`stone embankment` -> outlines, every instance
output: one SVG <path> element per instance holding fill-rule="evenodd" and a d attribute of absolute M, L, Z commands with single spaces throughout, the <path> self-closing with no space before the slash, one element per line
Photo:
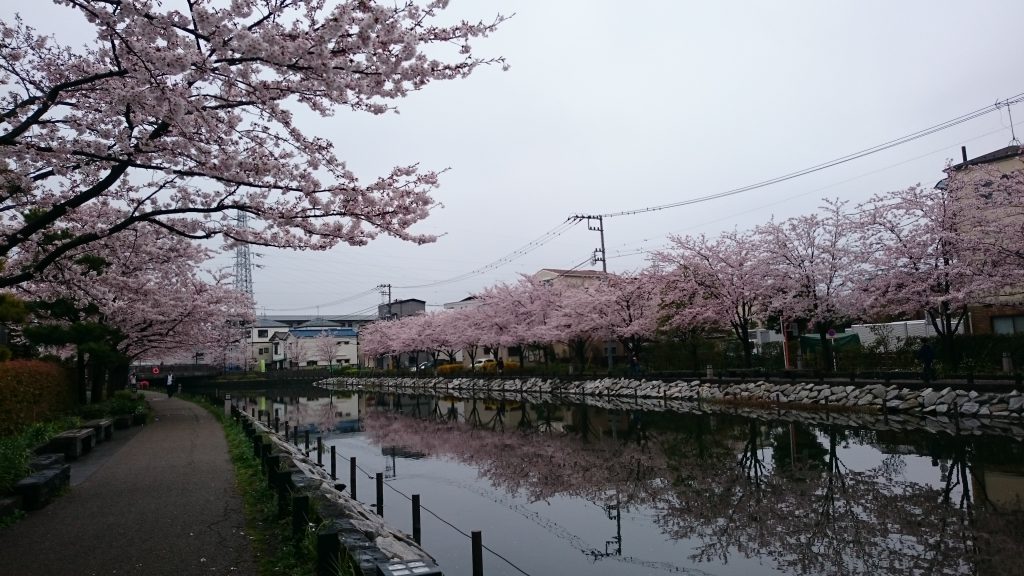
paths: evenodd
<path fill-rule="evenodd" d="M 291 513 L 294 540 L 302 540 L 310 529 L 315 530 L 315 546 L 317 557 L 317 574 L 338 574 L 339 566 L 348 565 L 354 575 L 379 576 L 381 565 L 396 564 L 415 567 L 419 572 L 404 572 L 441 576 L 441 572 L 432 557 L 407 535 L 388 526 L 381 517 L 344 493 L 345 486 L 337 483 L 323 467 L 309 458 L 306 451 L 291 443 L 267 424 L 260 421 L 263 414 L 248 414 L 231 405 L 232 417 L 242 422 L 247 435 L 254 442 L 254 454 L 260 459 L 269 483 L 277 493 L 279 511 L 282 515 Z"/>
<path fill-rule="evenodd" d="M 1019 390 L 995 393 L 971 391 L 949 387 L 915 390 L 895 385 L 873 384 L 847 385 L 832 383 L 779 383 L 762 381 L 740 384 L 718 384 L 698 381 L 688 382 L 669 382 L 612 378 L 575 382 L 543 379 L 443 378 L 332 378 L 319 383 L 334 388 L 350 389 L 369 388 L 465 397 L 480 395 L 516 400 L 533 397 L 531 401 L 558 400 L 574 402 L 581 401 L 614 409 L 629 408 L 671 409 L 679 412 L 742 411 L 752 416 L 766 415 L 777 418 L 782 412 L 804 414 L 799 420 L 818 419 L 806 415 L 821 414 L 821 420 L 837 423 L 846 416 L 851 425 L 888 422 L 907 424 L 896 428 L 925 428 L 953 433 L 996 432 L 1024 436 L 1024 394 Z"/>

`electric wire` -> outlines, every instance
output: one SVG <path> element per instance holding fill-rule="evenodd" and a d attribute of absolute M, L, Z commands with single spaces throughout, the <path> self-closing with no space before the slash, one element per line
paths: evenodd
<path fill-rule="evenodd" d="M 601 216 L 608 218 L 633 215 L 658 211 L 705 202 L 735 195 L 765 187 L 817 172 L 908 143 L 988 114 L 1001 108 L 1024 101 L 1024 92 L 1014 96 L 949 120 L 895 139 L 806 168 L 755 183 L 716 193 L 671 203 L 617 212 L 602 214 Z"/>
<path fill-rule="evenodd" d="M 564 221 L 535 239 L 505 255 L 489 263 L 468 272 L 449 278 L 433 282 L 415 285 L 392 286 L 397 289 L 419 289 L 440 286 L 462 281 L 498 268 L 512 262 L 541 247 L 563 234 L 578 224 L 578 221 Z M 311 309 L 339 304 L 366 296 L 376 291 L 378 287 L 374 287 L 365 291 L 349 296 L 328 302 L 300 307 L 286 308 L 262 308 L 265 310 L 275 312 L 291 312 Z"/>
<path fill-rule="evenodd" d="M 377 291 L 376 287 L 363 291 L 363 292 L 320 304 L 316 304 L 307 306 L 290 308 L 262 308 L 265 310 L 277 312 L 291 312 L 310 309 L 339 304 L 360 298 L 372 294 Z"/>
<path fill-rule="evenodd" d="M 928 157 L 948 149 L 948 145 L 918 156 L 846 179 L 807 191 L 796 194 L 745 210 L 732 212 L 721 218 L 703 221 L 698 224 L 679 229 L 667 234 L 678 234 L 696 229 L 706 225 L 731 219 L 738 215 L 751 213 L 795 199 L 820 192 L 839 185 L 844 184 Z M 668 249 L 670 245 L 664 244 L 652 248 L 640 247 L 627 251 L 622 250 L 627 247 L 634 244 L 644 244 L 651 241 L 651 238 L 645 238 L 640 240 L 617 245 L 614 249 L 610 248 L 608 258 L 614 259 L 650 253 L 655 251 Z M 961 142 L 973 142 L 1001 132 L 1008 128 L 1004 123 L 1002 128 L 983 133 Z M 1024 120 L 1012 124 L 1018 126 L 1024 124 Z"/>
<path fill-rule="evenodd" d="M 637 209 L 608 213 L 600 215 L 608 218 L 641 214 L 706 202 L 755 190 L 817 172 L 905 144 L 964 123 L 1017 103 L 1024 102 L 1024 92 L 952 119 L 888 141 L 832 160 L 776 177 L 733 189 L 676 202 Z M 442 286 L 466 280 L 504 266 L 541 247 L 568 231 L 583 220 L 570 218 L 540 236 L 517 249 L 489 263 L 465 273 L 445 279 L 421 284 L 394 286 L 399 289 L 420 289 Z M 312 309 L 342 303 L 368 295 L 377 289 L 373 288 L 361 293 L 329 302 L 294 308 L 264 308 L 265 310 L 286 312 Z M 642 249 L 628 253 L 621 253 L 615 256 L 605 256 L 609 259 L 641 254 L 647 251 Z"/>
<path fill-rule="evenodd" d="M 536 239 L 500 258 L 473 270 L 454 277 L 434 282 L 414 285 L 394 286 L 394 288 L 405 289 L 416 289 L 434 287 L 459 282 L 498 268 L 515 260 L 537 249 L 558 237 L 577 225 L 580 221 L 568 220 L 556 226 Z"/>
<path fill-rule="evenodd" d="M 472 539 L 472 536 L 421 504 L 420 509 L 427 512 L 441 522 L 467 538 Z M 501 554 L 484 544 L 481 544 L 482 548 L 494 555 L 525 576 L 532 576 Z M 412 498 L 386 481 L 383 484 L 398 494 L 402 496 L 411 502 Z M 356 468 L 364 473 L 368 479 L 375 479 L 375 475 L 361 466 L 357 463 Z M 340 451 L 337 455 L 341 456 Z"/>

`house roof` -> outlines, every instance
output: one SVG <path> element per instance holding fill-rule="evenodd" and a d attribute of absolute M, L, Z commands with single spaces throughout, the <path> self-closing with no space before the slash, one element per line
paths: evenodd
<path fill-rule="evenodd" d="M 283 323 L 287 326 L 295 326 L 318 318 L 338 322 L 371 322 L 377 320 L 377 314 L 371 314 L 327 315 L 269 315 L 262 317 L 267 319 Z"/>
<path fill-rule="evenodd" d="M 336 322 L 324 319 L 325 318 L 315 318 L 295 326 L 295 328 L 340 328 L 341 326 Z"/>
<path fill-rule="evenodd" d="M 407 302 L 417 302 L 425 304 L 425 301 L 423 300 L 411 298 L 409 299 L 405 299 L 395 300 L 390 303 L 390 304 L 394 305 L 395 304 L 399 304 Z M 385 306 L 388 304 L 384 304 Z"/>
<path fill-rule="evenodd" d="M 280 341 L 287 340 L 289 336 L 289 332 L 285 331 L 276 331 L 270 336 L 270 341 Z"/>
<path fill-rule="evenodd" d="M 324 335 L 331 337 L 357 338 L 357 332 L 351 328 L 335 327 L 337 328 L 294 328 L 289 331 L 289 334 L 297 338 L 315 338 Z"/>
<path fill-rule="evenodd" d="M 288 325 L 265 317 L 261 317 L 256 319 L 253 327 L 258 328 L 287 328 Z"/>
<path fill-rule="evenodd" d="M 991 152 L 952 166 L 949 168 L 955 170 L 970 166 L 994 162 L 1008 158 L 1024 155 L 1024 146 L 1018 145 L 1011 145 L 1001 149 Z"/>

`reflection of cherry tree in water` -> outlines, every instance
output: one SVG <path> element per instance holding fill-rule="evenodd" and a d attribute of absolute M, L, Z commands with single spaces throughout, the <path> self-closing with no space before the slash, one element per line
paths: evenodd
<path fill-rule="evenodd" d="M 610 519 L 635 506 L 650 506 L 661 529 L 673 539 L 697 541 L 692 560 L 727 562 L 732 554 L 771 559 L 780 568 L 793 574 L 1011 574 L 1020 564 L 997 559 L 1020 553 L 1020 517 L 991 513 L 981 523 L 972 495 L 972 439 L 959 439 L 960 449 L 942 462 L 948 467 L 941 486 L 925 486 L 904 478 L 905 458 L 892 454 L 870 468 L 857 469 L 844 460 L 846 443 L 871 443 L 871 436 L 834 427 L 815 429 L 800 425 L 766 423 L 723 416 L 680 419 L 652 427 L 647 414 L 624 412 L 610 415 L 612 439 L 585 407 L 573 407 L 571 434 L 559 433 L 553 423 L 554 406 L 536 405 L 536 425 L 528 432 L 492 433 L 463 423 L 418 420 L 376 413 L 367 421 L 367 430 L 377 442 L 403 444 L 428 454 L 449 456 L 474 467 L 497 488 L 538 501 L 557 496 L 580 497 L 603 507 Z M 592 557 L 621 553 L 621 540 L 611 539 L 603 552 L 590 549 Z"/>
<path fill-rule="evenodd" d="M 286 399 L 280 398 L 276 400 L 286 405 L 283 414 L 274 414 L 279 416 L 282 424 L 287 420 L 289 425 L 300 429 L 307 428 L 323 431 L 333 430 L 337 425 L 339 420 L 333 395 L 322 398 L 296 398 Z"/>

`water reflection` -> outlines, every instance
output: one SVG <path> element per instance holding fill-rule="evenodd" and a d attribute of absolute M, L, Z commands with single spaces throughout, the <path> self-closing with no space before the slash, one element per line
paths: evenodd
<path fill-rule="evenodd" d="M 262 400 L 302 425 L 337 431 L 360 430 L 389 459 L 387 477 L 396 478 L 402 459 L 445 459 L 473 467 L 484 484 L 530 503 L 572 501 L 599 507 L 608 522 L 602 546 L 589 545 L 557 523 L 563 520 L 552 514 L 531 519 L 593 561 L 616 560 L 612 574 L 649 574 L 651 570 L 724 574 L 738 559 L 752 559 L 767 572 L 790 574 L 1021 574 L 1018 558 L 1024 539 L 1024 449 L 1020 438 L 978 435 L 960 436 L 752 419 L 725 414 L 685 414 L 604 409 L 586 405 L 390 394 L 352 394 L 324 398 Z M 670 542 L 685 544 L 686 556 L 675 562 L 656 561 L 664 555 L 644 553 L 658 543 L 623 541 L 623 524 L 633 527 L 647 521 Z"/>

